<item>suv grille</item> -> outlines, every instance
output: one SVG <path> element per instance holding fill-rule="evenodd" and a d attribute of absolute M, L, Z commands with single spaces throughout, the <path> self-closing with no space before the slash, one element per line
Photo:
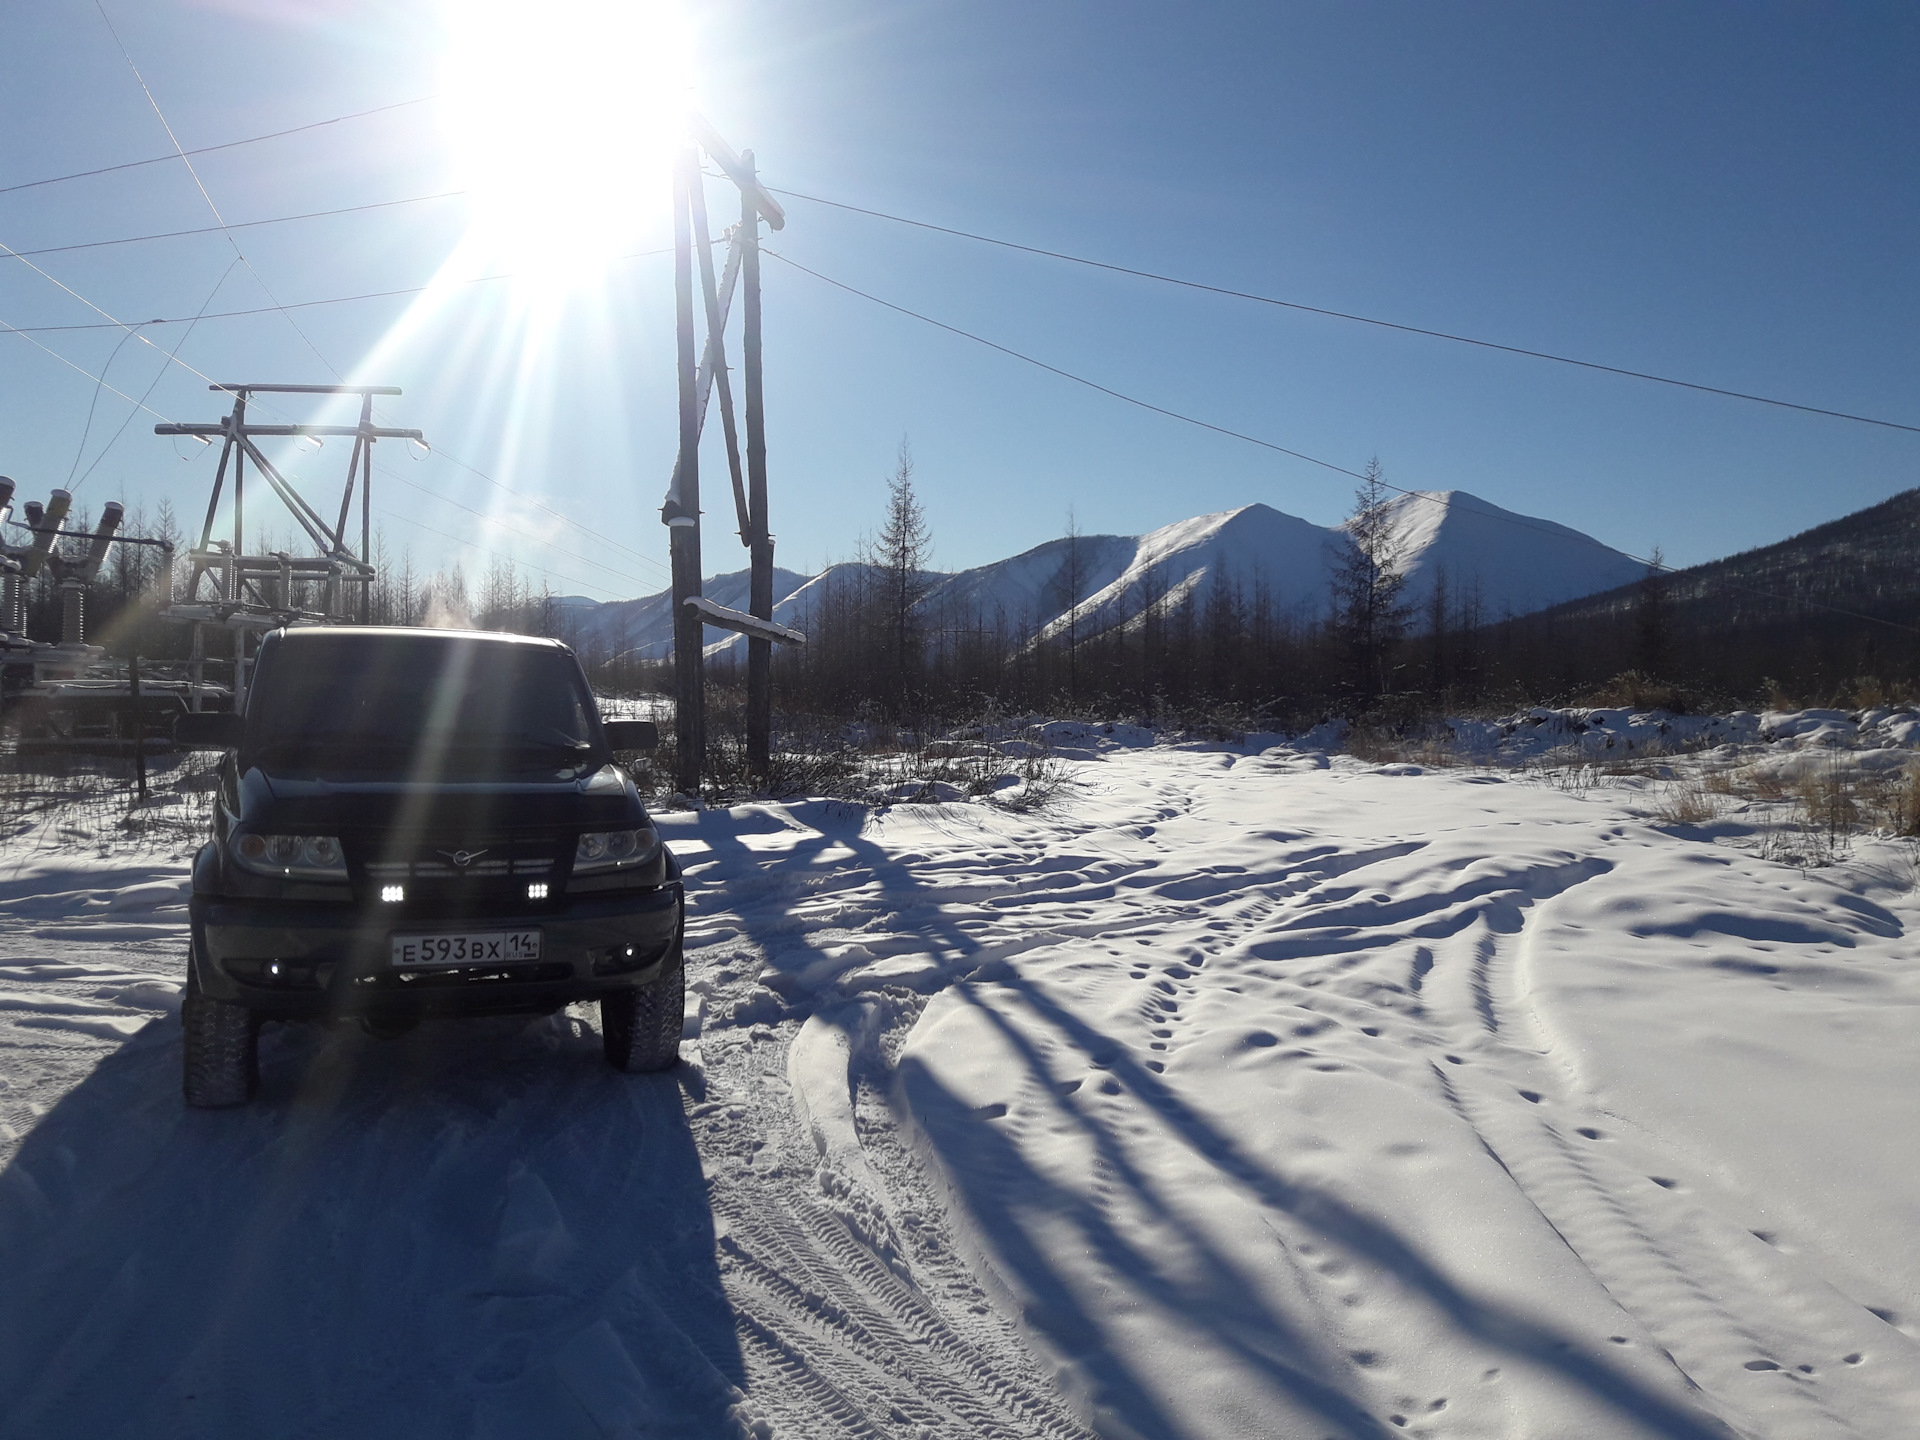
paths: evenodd
<path fill-rule="evenodd" d="M 477 903 L 495 907 L 521 908 L 529 905 L 529 884 L 557 879 L 564 846 L 570 848 L 572 836 L 493 834 L 464 834 L 414 841 L 398 847 L 373 841 L 347 842 L 349 869 L 355 869 L 364 894 L 377 895 L 383 886 L 405 885 L 409 910 L 419 903 L 464 906 Z"/>
<path fill-rule="evenodd" d="M 542 877 L 551 873 L 557 863 L 552 856 L 538 858 L 473 860 L 463 867 L 450 860 L 418 857 L 408 859 L 369 861 L 365 867 L 368 877 L 377 882 L 395 882 L 410 879 L 441 879 L 446 880 L 490 878 L 513 876 Z"/>

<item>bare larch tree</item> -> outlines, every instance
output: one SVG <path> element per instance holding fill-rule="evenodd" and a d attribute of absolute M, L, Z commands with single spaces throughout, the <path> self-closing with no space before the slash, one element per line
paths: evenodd
<path fill-rule="evenodd" d="M 1338 558 L 1332 579 L 1332 628 L 1347 650 L 1354 686 L 1365 696 L 1375 697 L 1387 691 L 1387 661 L 1404 636 L 1410 613 L 1403 597 L 1405 577 L 1389 491 L 1378 457 L 1369 460 L 1356 493 L 1354 510 L 1343 527 L 1349 543 Z"/>
<path fill-rule="evenodd" d="M 903 439 L 894 474 L 889 477 L 886 517 L 882 529 L 868 545 L 867 562 L 877 573 L 877 609 L 875 631 L 885 653 L 877 658 L 885 675 L 887 697 L 896 716 L 905 712 L 914 697 L 924 639 L 918 609 L 932 585 L 926 566 L 932 551 L 932 536 L 913 484 L 914 463 L 909 445 Z"/>

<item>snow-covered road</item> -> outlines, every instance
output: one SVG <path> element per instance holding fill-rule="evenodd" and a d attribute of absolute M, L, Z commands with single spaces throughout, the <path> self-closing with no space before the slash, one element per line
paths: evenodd
<path fill-rule="evenodd" d="M 1306 751 L 1115 746 L 1073 765 L 1073 792 L 1040 815 L 969 806 L 759 805 L 663 817 L 693 884 L 689 1064 L 678 1077 L 621 1077 L 601 1067 L 589 1011 L 544 1021 L 432 1026 L 384 1043 L 349 1031 L 269 1030 L 262 1100 L 245 1113 L 186 1114 L 177 1100 L 181 866 L 13 845 L 0 872 L 0 1433 L 9 1436 L 367 1435 L 1012 1436 L 1884 1437 L 1914 1432 L 1920 1411 L 1920 980 L 1906 938 L 1920 916 L 1912 869 L 1889 844 L 1812 873 L 1763 860 L 1736 843 L 1742 826 L 1663 828 L 1632 781 L 1580 795 L 1498 774 L 1372 766 Z"/>

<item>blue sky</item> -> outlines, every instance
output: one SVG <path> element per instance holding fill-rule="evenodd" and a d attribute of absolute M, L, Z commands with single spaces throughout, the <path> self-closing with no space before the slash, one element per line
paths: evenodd
<path fill-rule="evenodd" d="M 696 102 L 780 186 L 1200 281 L 1920 424 L 1920 11 L 1895 5 L 818 3 L 727 0 L 687 12 Z M 773 248 L 824 273 L 1136 396 L 1357 469 L 1376 453 L 1398 485 L 1457 489 L 1586 530 L 1626 550 L 1688 563 L 1765 543 L 1920 483 L 1920 438 L 1176 290 L 794 203 Z M 383 446 L 375 507 L 389 543 L 426 567 L 508 553 L 558 590 L 607 598 L 660 588 L 666 541 L 656 515 L 674 447 L 670 263 L 660 256 L 595 264 L 525 259 L 524 279 L 293 311 L 202 323 L 179 358 L 216 379 L 361 380 L 405 387 L 385 417 L 428 431 L 431 459 Z M 987 562 L 1059 534 L 1071 507 L 1082 530 L 1130 533 L 1255 500 L 1325 523 L 1351 503 L 1342 477 L 1120 404 L 838 292 L 768 262 L 768 442 L 780 563 L 804 570 L 849 554 L 876 523 L 897 445 L 910 438 L 942 568 Z M 106 9 L 184 145 L 212 144 L 443 91 L 449 34 L 438 4 L 320 0 L 122 4 Z M 473 202 L 457 197 L 235 233 L 251 273 L 220 234 L 35 257 L 35 264 L 120 319 L 183 316 L 236 308 L 413 287 L 439 274 L 467 231 Z M 167 152 L 170 143 L 93 4 L 68 1 L 12 10 L 0 54 L 1 186 Z M 197 160 L 202 181 L 229 222 L 429 195 L 462 186 L 473 164 L 438 101 Z M 0 195 L 0 240 L 19 251 L 214 223 L 194 180 L 175 163 Z M 0 337 L 0 469 L 40 495 L 73 470 L 95 385 L 16 334 Z M 211 457 L 154 436 L 142 414 L 91 471 L 78 499 L 204 509 Z M 96 323 L 100 316 L 16 260 L 0 267 L 0 322 L 21 327 Z M 707 450 L 707 569 L 738 569 L 717 443 Z M 221 408 L 198 376 L 174 367 L 146 402 L 171 419 L 210 419 Z M 105 328 L 33 336 L 96 375 L 123 335 Z M 107 380 L 136 397 L 161 373 L 160 354 L 135 341 L 121 349 Z M 131 407 L 102 393 L 78 470 L 87 470 Z M 316 495 L 336 486 L 344 449 L 288 460 Z M 614 188 L 654 171 L 581 137 Z M 665 196 L 624 240 L 635 251 L 665 242 Z M 509 9 L 512 23 L 540 26 L 547 4 Z M 170 349 L 182 326 L 145 332 Z"/>

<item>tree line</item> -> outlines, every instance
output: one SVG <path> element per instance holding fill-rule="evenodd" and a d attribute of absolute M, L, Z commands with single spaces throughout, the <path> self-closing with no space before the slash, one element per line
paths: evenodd
<path fill-rule="evenodd" d="M 1543 703 L 1727 708 L 1809 704 L 1847 706 L 1920 700 L 1920 632 L 1899 596 L 1887 600 L 1904 623 L 1756 597 L 1734 585 L 1672 576 L 1657 551 L 1643 579 L 1617 593 L 1522 616 L 1489 613 L 1476 580 L 1433 574 L 1414 604 L 1393 515 L 1394 491 L 1377 459 L 1367 465 L 1344 525 L 1324 607 L 1305 616 L 1279 606 L 1262 575 L 1214 574 L 1200 593 L 1169 593 L 1149 574 L 1134 611 L 1119 624 L 1084 624 L 1090 544 L 1069 515 L 1044 609 L 1055 621 L 958 599 L 928 573 L 932 540 L 904 450 L 879 531 L 854 564 L 837 567 L 809 590 L 809 602 L 795 618 L 810 643 L 774 652 L 775 703 L 794 713 L 867 716 L 907 724 L 992 711 L 1141 719 L 1151 723 L 1297 726 L 1336 716 L 1389 726 L 1415 725 L 1438 714 L 1506 710 Z M 724 661 L 713 673 L 723 684 L 732 677 Z"/>
<path fill-rule="evenodd" d="M 775 701 L 791 711 L 826 715 L 856 713 L 899 723 L 989 711 L 1137 718 L 1161 724 L 1290 722 L 1315 713 L 1362 714 L 1422 699 L 1462 702 L 1476 693 L 1490 666 L 1479 637 L 1485 629 L 1477 587 L 1452 587 L 1440 576 L 1418 610 L 1407 602 L 1405 570 L 1391 521 L 1391 490 L 1377 461 L 1370 464 L 1358 490 L 1324 612 L 1306 617 L 1281 606 L 1262 575 L 1213 574 L 1202 592 L 1169 593 L 1160 577 L 1149 571 L 1133 612 L 1117 623 L 1086 624 L 1090 543 L 1070 515 L 1043 614 L 1009 612 L 943 594 L 927 571 L 933 541 L 913 485 L 911 459 L 904 453 L 890 485 L 882 527 L 855 564 L 837 567 L 815 586 L 794 622 L 809 636 L 806 648 L 775 651 Z"/>
<path fill-rule="evenodd" d="M 1160 724 L 1298 724 L 1336 715 L 1394 724 L 1434 713 L 1580 700 L 1682 704 L 1871 703 L 1873 697 L 1920 699 L 1920 629 L 1872 625 L 1831 612 L 1748 605 L 1735 611 L 1691 592 L 1677 600 L 1659 566 L 1627 591 L 1521 617 L 1487 615 L 1476 585 L 1439 574 L 1412 605 L 1391 519 L 1392 491 L 1378 462 L 1370 463 L 1355 494 L 1324 608 L 1308 617 L 1279 606 L 1262 575 L 1214 574 L 1200 593 L 1169 593 L 1151 574 L 1123 623 L 1088 626 L 1082 613 L 1098 539 L 1082 536 L 1070 513 L 1039 614 L 962 600 L 932 570 L 933 538 L 904 445 L 878 526 L 857 557 L 811 586 L 795 622 L 809 639 L 805 648 L 775 647 L 774 705 L 790 717 L 866 718 L 915 727 L 988 712 L 1138 719 Z M 459 626 L 552 636 L 573 642 L 599 685 L 619 693 L 671 690 L 668 658 L 640 659 L 586 636 L 550 588 L 499 556 L 472 576 L 459 563 L 428 569 L 376 532 L 367 616 L 374 624 Z M 152 611 L 183 593 L 189 576 L 177 518 L 167 503 L 130 511 L 121 532 L 176 544 L 170 581 L 159 549 L 116 544 L 89 597 L 89 640 L 162 663 L 187 657 L 189 628 L 154 620 Z M 45 571 L 27 591 L 28 635 L 59 639 L 60 595 Z M 744 684 L 744 665 L 723 656 L 708 667 L 716 687 Z M 254 553 L 299 552 L 291 534 L 260 533 Z M 91 517 L 77 511 L 66 528 L 91 529 Z"/>

